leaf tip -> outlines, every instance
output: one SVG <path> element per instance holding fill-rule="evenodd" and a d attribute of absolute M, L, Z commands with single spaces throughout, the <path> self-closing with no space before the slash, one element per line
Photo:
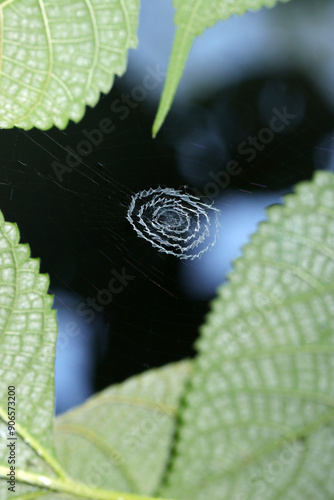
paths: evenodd
<path fill-rule="evenodd" d="M 161 128 L 162 122 L 159 118 L 158 120 L 158 114 L 154 121 L 152 128 L 152 138 L 155 139 L 157 134 Z"/>

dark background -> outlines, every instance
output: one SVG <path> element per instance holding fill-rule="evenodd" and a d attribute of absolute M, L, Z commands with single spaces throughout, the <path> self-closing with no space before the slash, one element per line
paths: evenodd
<path fill-rule="evenodd" d="M 57 374 L 59 380 L 57 398 L 58 412 L 78 403 L 89 394 L 144 370 L 194 355 L 193 344 L 217 284 L 227 278 L 217 265 L 216 285 L 207 285 L 204 272 L 190 291 L 186 276 L 198 276 L 201 260 L 179 262 L 176 258 L 158 252 L 146 241 L 138 237 L 125 217 L 132 194 L 151 187 L 193 186 L 203 190 L 211 171 L 220 172 L 229 160 L 238 159 L 244 170 L 215 201 L 223 206 L 227 195 L 230 208 L 234 196 L 243 192 L 253 202 L 264 193 L 273 195 L 273 201 L 301 180 L 310 179 L 314 169 L 333 169 L 333 106 L 316 81 L 324 76 L 312 74 L 311 60 L 307 71 L 294 62 L 287 50 L 277 65 L 254 63 L 254 71 L 241 71 L 237 82 L 228 82 L 218 73 L 214 88 L 205 89 L 205 79 L 184 101 L 179 97 L 156 140 L 151 139 L 151 129 L 156 109 L 156 97 L 145 99 L 122 120 L 110 111 L 110 105 L 124 93 L 130 93 L 136 81 L 140 83 L 145 73 L 145 52 L 139 50 L 138 57 L 144 58 L 142 65 L 135 65 L 136 51 L 131 51 L 128 74 L 116 81 L 109 95 L 103 95 L 95 109 L 89 108 L 79 124 L 70 123 L 64 131 L 53 128 L 45 132 L 35 129 L 28 131 L 16 129 L 0 131 L 0 203 L 6 220 L 18 223 L 22 241 L 30 244 L 32 257 L 41 258 L 41 272 L 50 274 L 50 293 L 54 294 L 63 339 L 58 349 Z M 237 151 L 239 143 L 267 126 L 272 108 L 284 106 L 299 119 L 279 134 L 249 164 Z M 70 172 L 64 172 L 61 182 L 52 165 L 55 160 L 65 164 L 68 145 L 74 149 L 84 137 L 82 131 L 97 128 L 102 118 L 111 118 L 117 126 Z M 93 315 L 77 313 L 93 309 L 87 306 L 87 298 L 96 298 L 98 291 L 107 288 L 113 269 L 120 273 L 123 268 L 132 277 L 122 291 L 113 295 L 111 303 Z M 62 400 L 61 386 L 69 388 L 76 377 L 88 385 L 82 394 L 75 384 L 67 402 Z M 270 12 L 271 19 L 288 20 L 291 14 L 291 5 L 281 5 Z M 301 11 L 308 5 L 310 19 L 316 3 L 303 1 L 292 7 Z M 207 257 L 215 268 L 218 252 Z M 271 45 L 282 44 L 275 34 Z M 226 71 L 233 66 L 233 59 L 226 62 Z M 84 345 L 90 354 L 81 354 Z M 262 22 L 265 30 L 268 13 Z M 222 244 L 228 246 L 229 234 Z M 257 14 L 250 14 L 250 24 Z M 172 39 L 172 23 L 168 36 Z M 213 53 L 219 55 L 219 45 Z M 148 22 L 141 18 L 141 26 Z M 161 65 L 166 63 L 165 53 Z M 207 292 L 201 295 L 202 286 Z M 327 86 L 332 76 L 329 72 Z"/>

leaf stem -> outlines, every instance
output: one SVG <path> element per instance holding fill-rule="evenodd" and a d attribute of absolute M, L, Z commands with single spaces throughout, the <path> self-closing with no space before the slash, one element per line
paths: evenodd
<path fill-rule="evenodd" d="M 38 456 L 42 457 L 45 461 L 58 476 L 63 480 L 67 479 L 66 473 L 61 466 L 57 459 L 46 449 L 24 428 L 20 424 L 16 423 L 15 425 L 16 429 L 16 434 L 22 438 L 26 444 L 32 448 Z M 7 416 L 5 411 L 0 406 L 0 417 L 5 423 Z"/>
<path fill-rule="evenodd" d="M 16 480 L 21 482 L 59 492 L 71 494 L 75 496 L 95 500 L 171 500 L 158 497 L 150 497 L 129 493 L 93 488 L 67 478 L 65 479 L 60 479 L 47 477 L 40 474 L 35 474 L 16 469 Z M 0 466 L 0 477 L 6 478 L 8 471 L 5 467 Z"/>

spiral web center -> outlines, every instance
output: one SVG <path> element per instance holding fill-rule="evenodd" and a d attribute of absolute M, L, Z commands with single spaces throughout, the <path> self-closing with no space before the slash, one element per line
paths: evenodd
<path fill-rule="evenodd" d="M 159 215 L 157 220 L 159 224 L 167 228 L 175 228 L 179 229 L 183 224 L 184 226 L 184 221 L 182 217 L 177 211 L 172 209 L 162 211 Z"/>
<path fill-rule="evenodd" d="M 141 191 L 133 196 L 128 210 L 127 217 L 138 236 L 150 242 L 158 251 L 173 255 L 181 259 L 193 259 L 199 257 L 206 251 L 215 244 L 219 225 L 218 217 L 219 211 L 210 205 L 202 202 L 198 197 L 190 195 L 180 190 L 158 187 L 160 188 Z"/>

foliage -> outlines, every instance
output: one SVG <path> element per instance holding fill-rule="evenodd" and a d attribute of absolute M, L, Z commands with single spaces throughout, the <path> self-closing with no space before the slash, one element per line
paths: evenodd
<path fill-rule="evenodd" d="M 111 0 L 87 1 L 83 0 L 48 2 L 41 0 L 8 0 L 0 3 L 0 11 L 2 42 L 0 53 L 0 127 L 5 128 L 17 127 L 28 129 L 35 127 L 45 130 L 55 125 L 61 129 L 66 127 L 70 119 L 76 122 L 82 119 L 86 105 L 95 106 L 100 96 L 100 92 L 109 93 L 115 75 L 122 75 L 126 69 L 127 49 L 136 47 L 137 41 L 135 33 L 137 28 L 139 4 L 138 0 Z"/>
<path fill-rule="evenodd" d="M 116 489 L 149 495 L 154 493 L 161 481 L 169 456 L 169 450 L 175 427 L 176 412 L 181 394 L 192 368 L 191 361 L 184 361 L 153 370 L 149 370 L 119 385 L 112 386 L 91 399 L 80 407 L 56 418 L 55 431 L 56 450 L 61 463 L 72 477 L 83 482 L 108 489 Z M 82 462 L 83 456 L 88 458 Z"/>
<path fill-rule="evenodd" d="M 20 244 L 17 226 L 6 222 L 0 213 L 0 437 L 0 500 L 10 497 L 25 500 L 39 498 L 68 500 L 77 498 L 143 500 L 159 495 L 181 500 L 274 500 L 280 498 L 299 500 L 309 497 L 327 500 L 334 497 L 334 487 L 330 477 L 333 445 L 334 313 L 334 178 L 332 174 L 318 171 L 312 182 L 301 183 L 294 194 L 287 196 L 283 206 L 272 206 L 268 212 L 268 221 L 262 224 L 236 263 L 227 285 L 221 287 L 197 342 L 198 356 L 194 362 L 185 361 L 147 372 L 100 393 L 83 405 L 54 420 L 54 362 L 57 324 L 51 296 L 47 294 L 49 279 L 39 273 L 39 261 L 30 258 L 29 246 Z M 3 0 L 0 4 L 0 26 L 2 38 L 0 66 L 0 127 L 48 128 L 54 125 L 65 129 L 69 119 L 80 121 L 87 105 L 95 105 L 101 92 L 109 92 L 115 75 L 125 72 L 127 50 L 136 46 L 138 7 L 136 0 L 117 0 L 45 2 L 41 0 Z M 276 4 L 275 0 L 229 0 L 206 3 L 202 0 L 175 0 L 177 31 L 165 87 L 153 129 L 155 136 L 169 110 L 193 40 L 206 28 L 233 14 Z M 8 434 L 8 387 L 16 386 L 15 434 Z M 8 491 L 9 445 L 17 451 L 15 494 Z"/>
<path fill-rule="evenodd" d="M 227 286 L 221 287 L 197 343 L 198 355 L 181 415 L 182 422 L 170 471 L 160 493 L 173 498 L 266 500 L 279 498 L 304 499 L 310 495 L 319 499 L 334 498 L 334 484 L 330 477 L 330 466 L 334 442 L 334 412 L 333 407 L 334 385 L 334 179 L 331 173 L 317 172 L 313 182 L 302 182 L 297 187 L 296 194 L 286 196 L 284 206 L 275 205 L 268 209 L 268 222 L 262 223 L 241 258 L 236 261 Z"/>
<path fill-rule="evenodd" d="M 153 137 L 155 137 L 164 121 L 166 116 L 169 111 L 185 66 L 186 60 L 195 38 L 200 35 L 205 29 L 213 26 L 220 20 L 225 20 L 235 14 L 242 15 L 248 10 L 257 10 L 264 6 L 268 7 L 272 7 L 279 1 L 286 2 L 290 0 L 210 0 L 174 0 L 174 5 L 176 10 L 175 21 L 177 28 L 169 64 L 166 81 L 156 117 L 153 126 Z"/>
<path fill-rule="evenodd" d="M 320 500 L 334 497 L 330 466 L 333 446 L 334 346 L 334 176 L 326 172 L 317 172 L 313 181 L 298 184 L 296 194 L 288 195 L 283 206 L 271 206 L 268 211 L 269 220 L 261 225 L 235 266 L 227 285 L 221 287 L 197 343 L 198 355 L 194 364 L 187 361 L 150 371 L 104 391 L 80 407 L 58 418 L 53 429 L 58 459 L 53 450 L 51 427 L 53 412 L 53 362 L 56 333 L 54 312 L 50 310 L 51 297 L 46 294 L 48 280 L 37 273 L 38 263 L 30 258 L 27 246 L 18 244 L 18 231 L 15 225 L 0 221 L 0 314 L 2 329 L 0 344 L 2 374 L 0 379 L 1 409 L 0 433 L 4 441 L 7 436 L 7 387 L 17 385 L 18 412 L 16 426 L 17 447 L 20 458 L 16 472 L 18 499 L 40 498 L 145 499 L 145 495 L 158 495 L 181 500 L 196 499 L 242 500 L 287 498 L 302 500 L 310 494 Z M 7 499 L 8 448 L 2 446 L 0 457 L 0 499 Z"/>
<path fill-rule="evenodd" d="M 60 2 L 45 2 L 41 0 L 3 0 L 0 4 L 0 24 L 1 38 L 0 61 L 0 128 L 20 127 L 27 130 L 35 127 L 45 130 L 55 125 L 63 130 L 70 119 L 76 122 L 82 120 L 86 105 L 95 106 L 101 92 L 108 93 L 116 75 L 121 76 L 126 68 L 127 50 L 137 46 L 136 30 L 138 22 L 139 0 L 68 0 Z M 279 0 L 211 0 L 175 0 L 177 31 L 164 90 L 153 128 L 154 137 L 161 126 L 171 106 L 193 40 L 206 28 L 213 26 L 218 20 L 227 18 L 234 14 L 241 14 L 250 9 L 258 9 L 264 6 L 271 7 Z"/>

